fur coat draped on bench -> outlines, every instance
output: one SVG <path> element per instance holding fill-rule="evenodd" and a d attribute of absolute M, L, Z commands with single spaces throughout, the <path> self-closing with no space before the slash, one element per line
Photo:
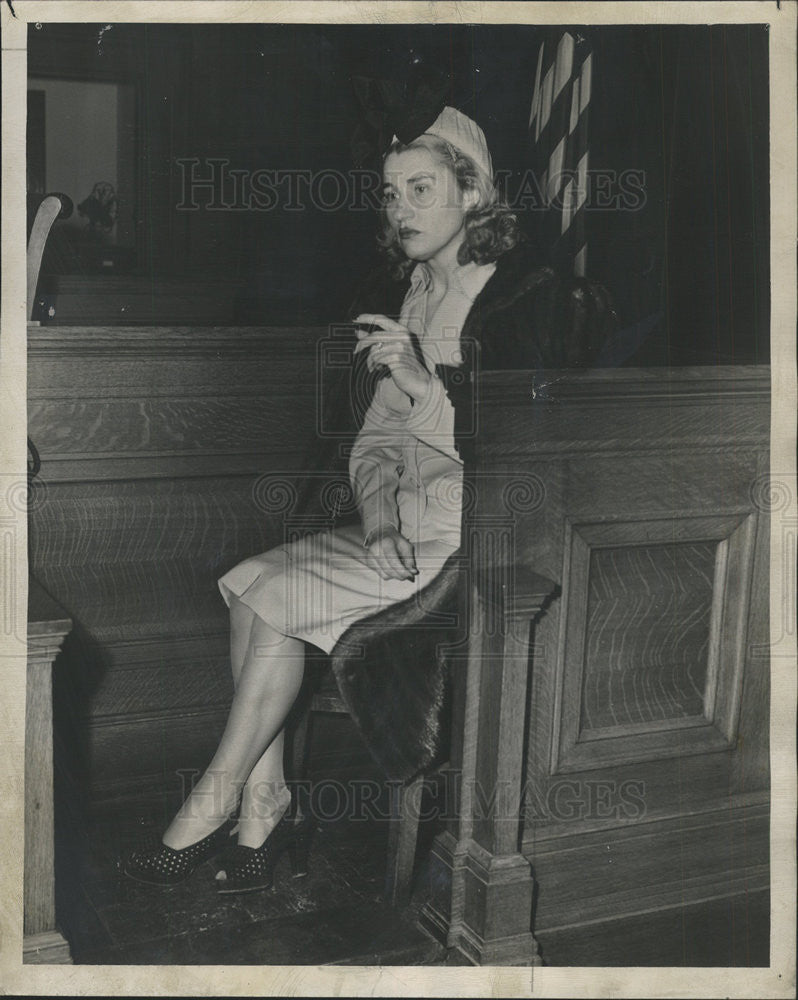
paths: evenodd
<path fill-rule="evenodd" d="M 462 638 L 466 612 L 461 552 L 455 552 L 432 582 L 416 595 L 357 622 L 342 635 L 330 655 L 338 688 L 369 750 L 389 779 L 406 781 L 428 767 L 441 749 L 441 714 L 446 692 L 446 649 Z M 474 482 L 476 446 L 472 425 L 474 374 L 487 371 L 589 368 L 612 332 L 615 316 L 606 291 L 586 279 L 560 276 L 537 263 L 531 250 L 522 243 L 499 258 L 495 272 L 474 301 L 461 332 L 460 345 L 465 364 L 456 368 L 440 365 L 435 368 L 455 409 L 455 444 L 464 463 L 464 476 Z M 351 369 L 326 385 L 322 401 L 324 426 L 336 428 L 336 440 L 321 444 L 309 467 L 328 470 L 338 481 L 347 481 L 345 439 L 354 440 L 378 377 L 365 372 L 364 355 L 360 355 Z M 364 312 L 398 316 L 410 279 L 394 280 L 386 268 L 373 273 L 361 288 L 351 316 Z M 308 511 L 314 506 L 309 494 L 301 506 Z"/>

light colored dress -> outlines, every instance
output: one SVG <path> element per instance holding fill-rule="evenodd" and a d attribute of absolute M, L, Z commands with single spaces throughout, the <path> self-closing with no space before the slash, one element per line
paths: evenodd
<path fill-rule="evenodd" d="M 432 581 L 448 558 L 459 546 L 463 467 L 454 445 L 454 410 L 439 379 L 433 378 L 427 399 L 416 404 L 388 377 L 380 380 L 351 453 L 349 472 L 362 523 L 311 535 L 244 560 L 219 579 L 220 592 L 229 606 L 232 594 L 280 633 L 310 642 L 328 653 L 351 624 L 409 596 Z M 495 265 L 468 264 L 457 270 L 433 317 L 427 317 L 431 278 L 427 267 L 422 262 L 414 268 L 399 319 L 418 339 L 425 362 L 432 373 L 436 364 L 459 364 L 459 333 L 476 296 L 494 272 Z M 413 543 L 418 575 L 412 580 L 383 579 L 368 563 L 365 542 L 375 530 L 391 524 Z"/>

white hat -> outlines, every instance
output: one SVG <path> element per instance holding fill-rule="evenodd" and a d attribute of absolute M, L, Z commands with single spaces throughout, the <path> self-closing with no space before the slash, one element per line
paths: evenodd
<path fill-rule="evenodd" d="M 448 142 L 472 159 L 491 181 L 493 174 L 491 158 L 483 131 L 476 123 L 455 108 L 445 106 L 433 123 L 422 134 L 431 134 Z M 398 141 L 395 135 L 393 141 Z"/>

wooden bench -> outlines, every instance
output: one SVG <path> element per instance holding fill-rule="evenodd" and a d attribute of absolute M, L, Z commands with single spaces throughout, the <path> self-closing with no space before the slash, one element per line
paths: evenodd
<path fill-rule="evenodd" d="M 28 639 L 25 732 L 25 832 L 23 910 L 23 962 L 28 963 L 71 963 L 68 943 L 56 927 L 55 900 L 55 840 L 53 784 L 53 721 L 52 676 L 53 664 L 64 639 L 73 626 L 70 618 L 36 580 L 31 578 L 29 582 Z"/>

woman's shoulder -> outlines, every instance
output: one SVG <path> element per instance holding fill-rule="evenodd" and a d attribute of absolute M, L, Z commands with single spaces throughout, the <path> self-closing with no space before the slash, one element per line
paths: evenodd
<path fill-rule="evenodd" d="M 500 256 L 496 262 L 497 270 L 506 282 L 519 284 L 523 287 L 536 285 L 551 279 L 555 272 L 549 264 L 547 256 L 541 249 L 536 242 L 522 235 L 518 243 Z"/>
<path fill-rule="evenodd" d="M 547 265 L 535 247 L 527 242 L 521 242 L 501 255 L 495 262 L 495 272 L 483 290 L 481 305 L 490 312 L 515 307 L 521 307 L 538 293 L 541 288 L 556 280 L 556 276 L 552 268 Z"/>
<path fill-rule="evenodd" d="M 616 315 L 610 295 L 599 283 L 583 277 L 560 272 L 541 260 L 534 247 L 520 243 L 498 260 L 494 287 L 483 311 L 483 346 L 487 351 L 486 364 L 495 367 L 513 367 L 518 357 L 524 356 L 529 367 L 532 359 L 542 367 L 589 367 L 615 327 Z"/>
<path fill-rule="evenodd" d="M 612 311 L 611 297 L 608 292 L 599 282 L 567 271 L 557 269 L 547 262 L 536 247 L 528 242 L 521 242 L 498 259 L 492 298 L 504 299 L 504 304 L 511 304 L 519 300 L 525 300 L 530 303 L 536 300 L 571 300 L 578 305 L 588 302 L 601 303 L 607 311 Z"/>

